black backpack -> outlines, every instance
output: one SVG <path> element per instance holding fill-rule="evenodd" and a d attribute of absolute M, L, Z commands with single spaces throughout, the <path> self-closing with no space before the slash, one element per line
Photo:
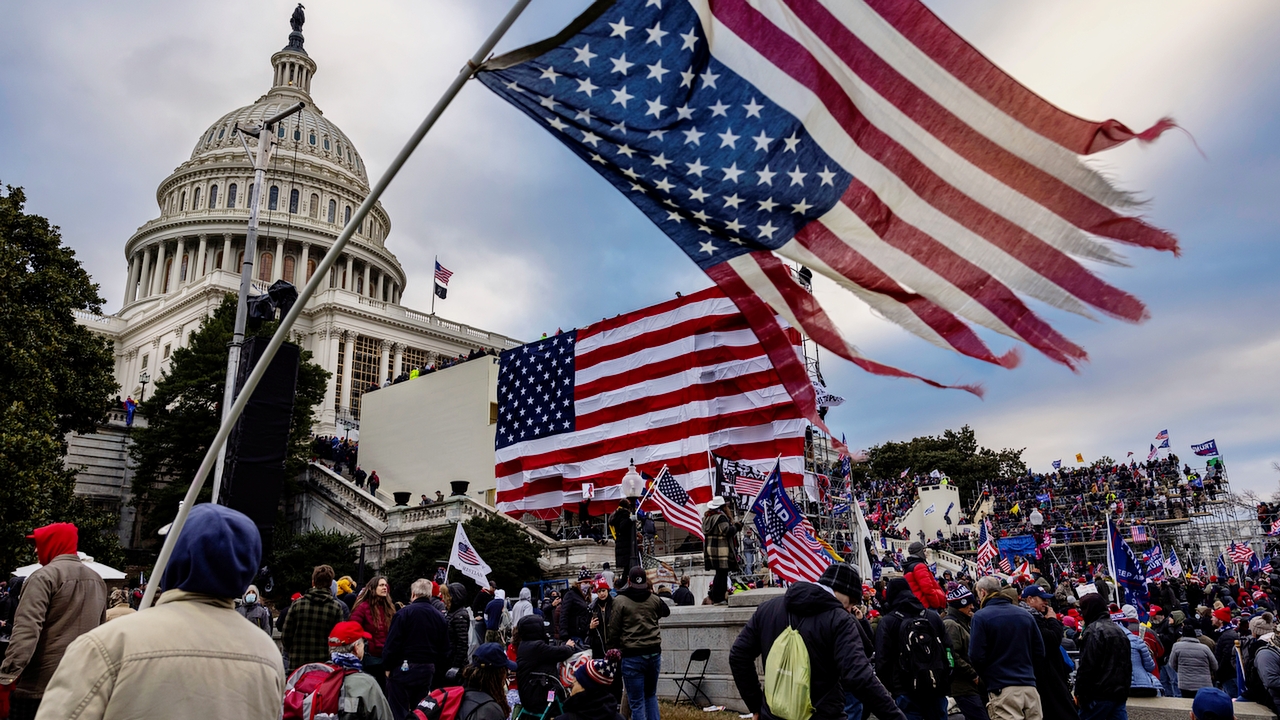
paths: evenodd
<path fill-rule="evenodd" d="M 950 675 L 950 662 L 943 642 L 925 613 L 912 617 L 907 617 L 898 612 L 894 612 L 901 620 L 898 630 L 898 663 L 905 686 L 901 689 L 906 693 L 917 693 L 933 696 L 945 695 L 949 691 Z"/>
<path fill-rule="evenodd" d="M 1269 648 L 1269 643 L 1254 638 L 1243 645 L 1241 652 L 1241 658 L 1244 663 L 1242 670 L 1245 680 L 1245 687 L 1240 690 L 1245 699 L 1261 704 L 1274 710 L 1275 706 L 1271 694 L 1262 681 L 1257 665 L 1257 657 L 1260 652 L 1268 649 L 1273 652 L 1277 652 L 1275 648 Z"/>

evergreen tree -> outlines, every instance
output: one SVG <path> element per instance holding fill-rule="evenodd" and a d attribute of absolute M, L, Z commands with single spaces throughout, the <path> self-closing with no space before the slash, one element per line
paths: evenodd
<path fill-rule="evenodd" d="M 68 432 L 91 433 L 104 419 L 118 385 L 114 382 L 112 353 L 107 341 L 75 322 L 74 311 L 100 312 L 103 299 L 71 249 L 62 244 L 59 229 L 43 217 L 23 212 L 26 198 L 21 188 L 7 186 L 0 196 L 0 478 L 0 572 L 35 560 L 33 549 L 25 537 L 35 527 L 54 522 L 73 522 L 79 527 L 80 549 L 106 564 L 122 561 L 116 531 L 119 515 L 96 507 L 74 494 L 75 472 L 63 466 Z"/>
<path fill-rule="evenodd" d="M 980 489 L 982 482 L 991 479 L 1024 475 L 1027 468 L 1021 456 L 1025 449 L 1005 449 L 998 451 L 980 446 L 972 429 L 967 424 L 958 431 L 947 429 L 939 436 L 920 436 L 904 442 L 887 442 L 867 450 L 867 463 L 861 467 L 855 465 L 853 478 L 870 477 L 885 479 L 897 478 L 902 471 L 910 468 L 911 474 L 927 475 L 936 469 L 950 478 L 950 482 L 958 487 L 965 508 L 970 507 Z"/>
<path fill-rule="evenodd" d="M 141 517 L 141 539 L 155 542 L 157 529 L 171 521 L 220 425 L 228 349 L 233 333 L 237 296 L 230 292 L 191 336 L 186 346 L 174 349 L 170 365 L 156 382 L 154 393 L 143 402 L 139 411 L 147 418 L 148 426 L 134 428 L 134 444 L 130 452 L 136 465 L 133 483 L 133 503 Z M 303 350 L 297 384 L 286 465 L 286 478 L 295 477 L 305 466 L 310 456 L 311 430 L 315 421 L 315 407 L 324 399 L 329 373 L 311 360 L 311 352 Z M 247 336 L 271 337 L 279 323 L 269 322 L 246 331 Z M 209 501 L 213 489 L 207 477 L 198 501 Z"/>
<path fill-rule="evenodd" d="M 464 529 L 472 546 L 491 569 L 489 579 L 514 596 L 526 582 L 541 580 L 544 575 L 538 561 L 543 547 L 507 518 L 492 516 L 477 516 L 464 522 Z M 418 578 L 434 579 L 437 567 L 445 565 L 449 557 L 455 530 L 450 525 L 418 534 L 399 557 L 387 562 L 384 571 L 397 597 L 407 600 L 410 586 Z M 468 577 L 455 569 L 450 572 L 449 582 L 461 582 L 466 586 L 471 597 L 478 588 Z"/>

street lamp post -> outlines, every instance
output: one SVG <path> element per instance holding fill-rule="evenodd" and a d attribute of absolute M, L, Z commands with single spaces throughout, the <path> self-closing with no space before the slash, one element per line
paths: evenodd
<path fill-rule="evenodd" d="M 145 389 L 151 378 L 148 372 L 144 370 L 141 373 L 139 377 L 139 382 L 142 387 L 140 398 L 140 402 L 145 401 Z"/>

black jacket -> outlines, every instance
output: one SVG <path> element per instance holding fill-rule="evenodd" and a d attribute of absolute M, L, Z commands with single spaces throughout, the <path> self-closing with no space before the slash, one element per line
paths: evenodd
<path fill-rule="evenodd" d="M 695 599 L 690 589 L 685 586 L 680 586 L 672 593 L 672 598 L 677 606 L 691 606 L 695 605 Z"/>
<path fill-rule="evenodd" d="M 516 628 L 521 640 L 517 648 L 517 666 L 516 675 L 521 704 L 528 712 L 539 713 L 546 707 L 546 687 L 533 679 L 533 675 L 537 673 L 558 677 L 558 664 L 583 649 L 559 645 L 552 645 L 548 642 L 542 618 L 535 614 L 521 619 Z"/>
<path fill-rule="evenodd" d="M 1223 681 L 1234 679 L 1236 671 L 1234 661 L 1235 642 L 1241 638 L 1236 628 L 1232 627 L 1224 630 L 1216 640 L 1215 651 L 1218 667 L 1214 680 Z M 1165 655 L 1167 656 L 1172 649 L 1167 649 Z"/>
<path fill-rule="evenodd" d="M 1058 618 L 1049 618 L 1037 613 L 1032 613 L 1043 641 L 1044 649 L 1043 656 L 1032 658 L 1037 690 L 1040 696 L 1044 720 L 1078 720 L 1078 713 L 1072 700 L 1068 682 L 1069 671 L 1063 658 L 1061 646 L 1066 629 Z"/>
<path fill-rule="evenodd" d="M 881 683 L 894 695 L 907 693 L 911 688 L 910 681 L 904 677 L 899 661 L 899 629 L 904 619 L 917 617 L 923 614 L 944 647 L 949 649 L 950 645 L 942 620 L 935 611 L 925 609 L 904 578 L 893 578 L 887 587 L 883 615 L 877 627 L 875 638 L 875 673 Z M 950 687 L 948 683 L 942 694 Z"/>
<path fill-rule="evenodd" d="M 855 620 L 827 589 L 811 583 L 797 582 L 783 596 L 767 601 L 759 607 L 740 633 L 730 651 L 729 662 L 738 692 L 749 710 L 765 720 L 773 719 L 766 706 L 756 669 L 756 658 L 767 657 L 775 640 L 789 624 L 799 632 L 810 654 L 811 692 L 815 720 L 844 720 L 844 686 L 860 698 L 868 709 L 881 720 L 906 720 L 893 699 L 876 678 L 862 645 L 860 632 L 854 627 Z"/>
<path fill-rule="evenodd" d="M 559 637 L 566 641 L 573 638 L 583 640 L 587 639 L 590 622 L 590 612 L 587 599 L 577 588 L 571 587 L 564 594 L 560 608 Z"/>
<path fill-rule="evenodd" d="M 456 716 L 458 720 L 505 720 L 507 716 L 503 711 L 501 705 L 484 691 L 468 689 L 464 694 Z"/>
<path fill-rule="evenodd" d="M 589 629 L 587 640 L 594 658 L 603 658 L 605 654 L 607 643 L 608 624 L 613 610 L 613 598 L 610 598 L 602 603 L 598 597 L 589 606 L 591 617 L 599 621 L 596 629 Z"/>
<path fill-rule="evenodd" d="M 471 624 L 466 599 L 466 589 L 461 583 L 453 583 L 449 585 L 450 596 L 455 609 L 448 615 L 448 625 L 450 644 L 450 653 L 448 665 L 451 668 L 461 668 L 466 666 L 468 660 L 467 655 L 470 648 L 470 634 Z"/>
<path fill-rule="evenodd" d="M 390 668 L 403 662 L 440 664 L 448 660 L 450 645 L 447 623 L 443 615 L 430 602 L 430 598 L 424 597 L 412 602 L 397 612 L 392 620 L 383 649 L 384 664 Z"/>
<path fill-rule="evenodd" d="M 618 703 L 606 689 L 597 689 L 585 691 L 569 697 L 564 704 L 564 713 L 558 716 L 555 720 L 624 720 L 618 712 Z"/>
<path fill-rule="evenodd" d="M 1127 699 L 1132 678 L 1132 664 L 1127 633 L 1104 615 L 1087 624 L 1077 640 L 1080 649 L 1075 686 L 1076 697 L 1082 702 L 1099 700 L 1123 702 Z"/>

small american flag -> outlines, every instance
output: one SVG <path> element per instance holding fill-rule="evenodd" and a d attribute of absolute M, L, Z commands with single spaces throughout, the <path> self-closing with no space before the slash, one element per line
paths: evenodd
<path fill-rule="evenodd" d="M 1270 531 L 1267 534 L 1272 536 L 1280 535 L 1280 518 L 1278 518 L 1272 522 Z"/>
<path fill-rule="evenodd" d="M 1268 575 L 1272 573 L 1273 569 L 1270 560 L 1269 560 L 1263 564 L 1261 568 L 1261 572 Z"/>
<path fill-rule="evenodd" d="M 1155 440 L 1162 441 L 1168 441 L 1170 436 L 1168 430 L 1162 430 L 1156 435 Z"/>
<path fill-rule="evenodd" d="M 463 543 L 459 543 L 458 548 L 458 558 L 467 565 L 479 565 L 481 561 L 479 557 L 470 545 Z"/>
<path fill-rule="evenodd" d="M 1131 529 L 1131 537 L 1135 543 L 1147 542 L 1147 532 L 1145 526 L 1133 526 Z"/>
<path fill-rule="evenodd" d="M 1058 363 L 1076 368 L 1087 354 L 1023 302 L 1027 297 L 1088 317 L 1095 311 L 1136 322 L 1149 314 L 1141 302 L 1093 273 L 1094 262 L 1118 263 L 1117 244 L 1176 252 L 1176 239 L 1132 214 L 1133 200 L 1081 157 L 1133 139 L 1151 140 L 1173 124 L 1165 121 L 1140 134 L 1115 121 L 1094 122 L 1070 115 L 1016 82 L 915 0 L 718 0 L 710 2 L 600 0 L 555 38 L 487 61 L 477 79 L 547 130 L 637 206 L 743 309 L 762 338 L 777 312 L 823 347 L 873 374 L 918 377 L 869 359 L 848 342 L 814 296 L 792 277 L 781 258 L 798 262 L 846 286 L 875 311 L 938 346 L 1007 368 L 1018 364 L 1017 352 L 995 353 L 975 331 L 977 325 L 1025 342 Z M 776 364 L 789 349 L 776 335 L 765 343 Z"/>
<path fill-rule="evenodd" d="M 980 526 L 978 539 L 979 547 L 977 556 L 979 571 L 990 574 L 991 570 L 991 561 L 998 553 L 995 545 L 990 535 L 989 522 L 984 520 Z"/>
<path fill-rule="evenodd" d="M 663 517 L 668 523 L 686 530 L 700 539 L 705 539 L 701 526 L 701 515 L 685 490 L 671 475 L 668 468 L 664 465 L 655 481 L 653 490 L 648 499 L 652 501 L 662 513 Z"/>
<path fill-rule="evenodd" d="M 765 479 L 751 477 L 746 475 L 738 475 L 735 480 L 734 487 L 735 491 L 739 496 L 753 499 L 758 496 L 765 482 Z"/>
<path fill-rule="evenodd" d="M 1246 564 L 1255 555 L 1249 545 L 1243 543 L 1239 544 L 1232 542 L 1228 549 L 1228 555 L 1232 562 L 1236 564 Z"/>
<path fill-rule="evenodd" d="M 447 269 L 436 260 L 434 278 L 436 282 L 443 286 L 447 286 L 451 277 L 454 273 Z"/>
<path fill-rule="evenodd" d="M 1002 571 L 1007 575 L 1012 575 L 1012 567 L 1010 562 L 1007 557 L 1001 557 L 999 564 Z"/>

